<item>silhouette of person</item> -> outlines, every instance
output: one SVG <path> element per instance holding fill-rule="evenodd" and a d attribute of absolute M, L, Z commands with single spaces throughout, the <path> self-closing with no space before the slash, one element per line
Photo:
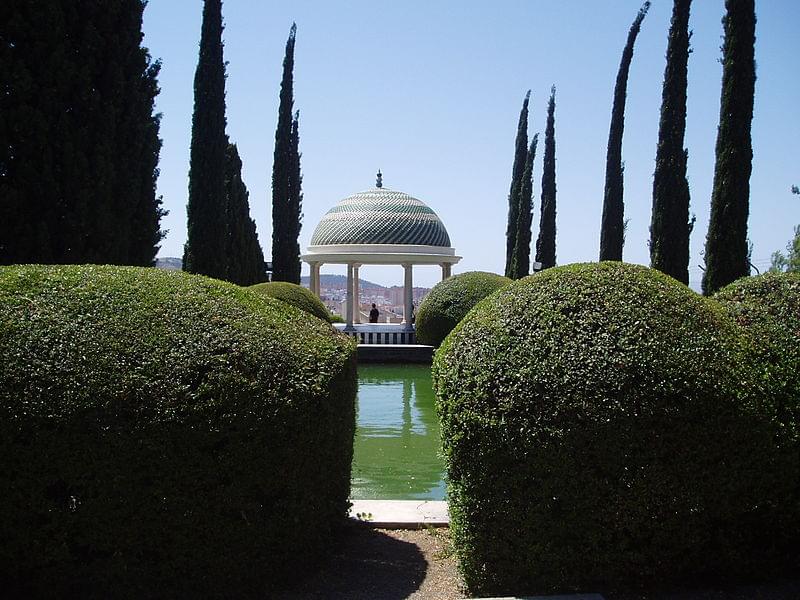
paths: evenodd
<path fill-rule="evenodd" d="M 379 315 L 379 311 L 376 306 L 376 304 L 372 303 L 372 308 L 369 314 L 369 322 L 372 323 L 377 323 L 378 321 Z"/>

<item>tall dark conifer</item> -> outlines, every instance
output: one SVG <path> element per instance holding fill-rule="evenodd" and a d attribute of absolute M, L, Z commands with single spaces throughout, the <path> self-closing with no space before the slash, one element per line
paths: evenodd
<path fill-rule="evenodd" d="M 159 61 L 151 62 L 147 49 L 138 47 L 143 38 L 141 31 L 144 2 L 137 1 L 132 3 L 138 10 L 131 15 L 135 26 L 128 29 L 135 34 L 129 42 L 130 52 L 126 68 L 128 88 L 124 95 L 126 107 L 119 137 L 122 153 L 119 161 L 127 166 L 124 172 L 130 173 L 132 177 L 127 195 L 122 189 L 118 191 L 119 196 L 127 199 L 131 207 L 130 232 L 128 238 L 128 265 L 152 266 L 156 254 L 160 248 L 159 244 L 166 234 L 160 227 L 160 219 L 168 213 L 162 206 L 162 198 L 156 195 L 157 179 L 159 175 L 158 162 L 161 145 L 159 134 L 161 114 L 154 114 L 156 97 L 160 91 L 157 80 L 161 65 Z"/>
<path fill-rule="evenodd" d="M 506 277 L 513 277 L 513 263 L 514 250 L 517 245 L 517 234 L 519 227 L 518 219 L 519 201 L 519 196 L 522 184 L 528 148 L 528 121 L 530 90 L 528 90 L 524 99 L 520 113 L 515 141 L 515 151 L 512 169 L 512 176 L 508 201 L 507 239 L 505 273 Z"/>
<path fill-rule="evenodd" d="M 691 226 L 689 219 L 690 193 L 686 177 L 687 151 L 684 147 L 686 116 L 687 79 L 690 33 L 688 28 L 691 0 L 674 0 L 667 52 L 667 59 L 664 78 L 658 143 L 653 188 L 653 201 L 650 234 L 650 248 L 651 266 L 688 285 L 689 241 Z"/>
<path fill-rule="evenodd" d="M 600 260 L 622 260 L 624 240 L 624 205 L 623 194 L 624 178 L 622 158 L 622 145 L 624 126 L 624 115 L 629 71 L 634 49 L 634 44 L 650 5 L 649 0 L 643 4 L 630 28 L 616 79 L 607 151 L 605 183 L 600 242 Z"/>
<path fill-rule="evenodd" d="M 0 262 L 151 264 L 163 234 L 158 225 L 163 214 L 155 190 L 160 142 L 158 138 L 159 116 L 153 114 L 159 68 L 142 45 L 142 0 L 89 0 L 78 3 L 67 0 L 9 0 L 0 4 L 0 161 Z"/>
<path fill-rule="evenodd" d="M 289 201 L 286 207 L 286 221 L 288 233 L 287 246 L 288 250 L 287 271 L 287 281 L 298 284 L 300 283 L 301 271 L 299 236 L 301 228 L 302 210 L 302 178 L 299 147 L 299 111 L 296 111 L 292 121 L 290 142 L 289 183 L 288 187 L 289 195 Z M 294 261 L 290 260 L 292 256 L 296 257 Z"/>
<path fill-rule="evenodd" d="M 533 180 L 533 165 L 537 149 L 538 133 L 533 136 L 530 147 L 527 153 L 520 191 L 518 195 L 518 213 L 516 239 L 512 260 L 511 274 L 510 278 L 519 279 L 526 276 L 530 273 L 530 251 L 532 232 Z"/>
<path fill-rule="evenodd" d="M 705 269 L 702 286 L 704 294 L 710 294 L 750 272 L 747 236 L 747 222 L 749 214 L 749 182 L 752 166 L 752 152 L 751 129 L 756 75 L 754 53 L 756 16 L 753 0 L 726 0 L 726 14 L 723 21 L 725 35 L 723 47 L 723 72 L 720 117 L 716 147 L 716 162 L 712 195 L 710 219 L 705 249 Z"/>
<path fill-rule="evenodd" d="M 255 221 L 250 217 L 249 194 L 241 176 L 242 162 L 235 144 L 229 143 L 226 150 L 225 173 L 225 180 L 227 203 L 227 218 L 229 233 L 226 254 L 228 262 L 227 271 L 227 280 L 242 286 L 252 285 L 266 280 L 266 274 L 263 253 L 258 241 Z"/>
<path fill-rule="evenodd" d="M 299 271 L 295 282 L 295 263 L 299 264 L 299 253 L 297 249 L 297 240 L 293 239 L 294 231 L 299 232 L 299 223 L 293 222 L 293 202 L 290 183 L 293 161 L 292 138 L 293 116 L 293 76 L 296 24 L 293 23 L 285 47 L 278 114 L 278 120 L 276 129 L 272 178 L 272 246 L 273 280 L 299 283 Z"/>
<path fill-rule="evenodd" d="M 227 146 L 225 108 L 225 69 L 223 59 L 221 0 L 205 0 L 203 14 L 199 59 L 194 82 L 194 106 L 190 158 L 187 240 L 184 251 L 183 269 L 189 272 L 202 274 L 221 279 L 227 278 L 227 260 L 225 255 L 228 234 L 226 220 L 225 176 L 225 155 Z"/>
<path fill-rule="evenodd" d="M 540 263 L 542 270 L 556 265 L 556 173 L 554 115 L 555 111 L 555 95 L 556 89 L 553 85 L 548 104 L 547 122 L 545 134 L 545 146 L 543 160 L 543 172 L 541 188 L 541 206 L 539 234 L 536 245 L 536 261 Z"/>

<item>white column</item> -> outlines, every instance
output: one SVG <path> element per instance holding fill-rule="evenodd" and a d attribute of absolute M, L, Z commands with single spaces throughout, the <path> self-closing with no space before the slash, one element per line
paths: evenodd
<path fill-rule="evenodd" d="M 447 279 L 451 276 L 451 264 L 449 263 L 443 263 L 441 264 L 442 274 L 442 281 L 446 280 Z"/>
<path fill-rule="evenodd" d="M 361 323 L 359 280 L 359 272 L 360 264 L 353 264 L 353 286 L 354 308 L 354 323 Z"/>
<path fill-rule="evenodd" d="M 405 273 L 404 282 L 404 315 L 403 322 L 408 330 L 413 329 L 413 326 L 411 320 L 411 315 L 413 308 L 413 289 L 412 264 L 408 263 L 404 263 L 403 265 Z"/>
<path fill-rule="evenodd" d="M 317 296 L 321 297 L 320 271 L 323 263 L 317 263 L 316 271 L 315 276 L 315 285 Z"/>
<path fill-rule="evenodd" d="M 347 263 L 347 280 L 346 303 L 347 307 L 346 312 L 346 329 L 353 329 L 353 263 Z"/>
<path fill-rule="evenodd" d="M 316 296 L 320 297 L 319 281 L 319 277 L 320 263 L 316 262 L 310 262 L 310 289 Z"/>

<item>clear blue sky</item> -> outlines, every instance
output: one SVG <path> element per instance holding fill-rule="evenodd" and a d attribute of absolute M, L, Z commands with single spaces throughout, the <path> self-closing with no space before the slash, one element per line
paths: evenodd
<path fill-rule="evenodd" d="M 301 250 L 305 249 L 321 216 L 342 198 L 373 186 L 377 168 L 383 170 L 385 187 L 404 191 L 428 203 L 441 217 L 462 260 L 453 272 L 476 270 L 503 272 L 508 192 L 519 108 L 527 89 L 532 89 L 530 133 L 543 132 L 550 85 L 557 86 L 556 121 L 558 264 L 597 260 L 607 138 L 614 82 L 628 29 L 641 4 L 640 0 L 500 0 L 496 2 L 384 1 L 380 0 L 263 2 L 255 0 L 228 0 L 223 3 L 228 135 L 240 147 L 251 210 L 266 257 L 271 253 L 270 177 L 284 44 L 293 20 L 298 24 L 295 72 L 295 107 L 299 108 L 304 196 Z M 800 199 L 789 192 L 791 184 L 800 184 L 798 145 L 800 138 L 800 3 L 795 0 L 757 0 L 756 95 L 753 128 L 754 155 L 749 227 L 754 263 L 763 270 L 774 250 L 783 249 L 800 219 Z M 162 225 L 170 230 L 159 256 L 181 256 L 186 236 L 186 204 L 194 71 L 197 63 L 202 0 L 151 0 L 145 11 L 145 44 L 163 63 L 157 109 L 163 113 L 159 190 L 170 213 Z M 638 38 L 629 80 L 624 143 L 626 216 L 629 220 L 624 259 L 647 265 L 652 181 L 671 1 L 655 0 Z M 691 240 L 690 279 L 697 288 L 708 220 L 720 95 L 723 0 L 694 0 L 690 24 L 693 34 L 689 68 L 687 142 L 691 208 L 698 219 Z M 389 285 L 402 283 L 402 268 L 363 267 L 361 277 Z M 542 144 L 534 170 L 534 241 L 537 234 Z M 441 277 L 438 268 L 418 267 L 414 284 L 431 286 Z M 328 265 L 322 273 L 342 273 L 344 268 Z"/>

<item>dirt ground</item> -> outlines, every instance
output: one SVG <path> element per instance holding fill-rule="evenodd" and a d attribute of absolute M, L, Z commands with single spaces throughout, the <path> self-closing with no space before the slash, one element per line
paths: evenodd
<path fill-rule="evenodd" d="M 317 573 L 294 589 L 270 595 L 277 600 L 457 600 L 468 598 L 451 549 L 448 528 L 412 530 L 389 530 L 373 529 L 366 525 L 354 522 L 348 528 L 342 544 Z M 597 590 L 607 600 L 800 600 L 800 578 L 793 575 L 787 579 L 751 585 L 720 586 L 716 589 L 662 590 L 623 593 Z"/>
<path fill-rule="evenodd" d="M 389 530 L 373 529 L 361 524 L 353 524 L 344 543 L 318 574 L 294 589 L 275 595 L 276 600 L 324 599 L 329 600 L 454 600 L 466 598 L 454 558 L 451 553 L 449 533 L 446 528 L 411 530 Z"/>

